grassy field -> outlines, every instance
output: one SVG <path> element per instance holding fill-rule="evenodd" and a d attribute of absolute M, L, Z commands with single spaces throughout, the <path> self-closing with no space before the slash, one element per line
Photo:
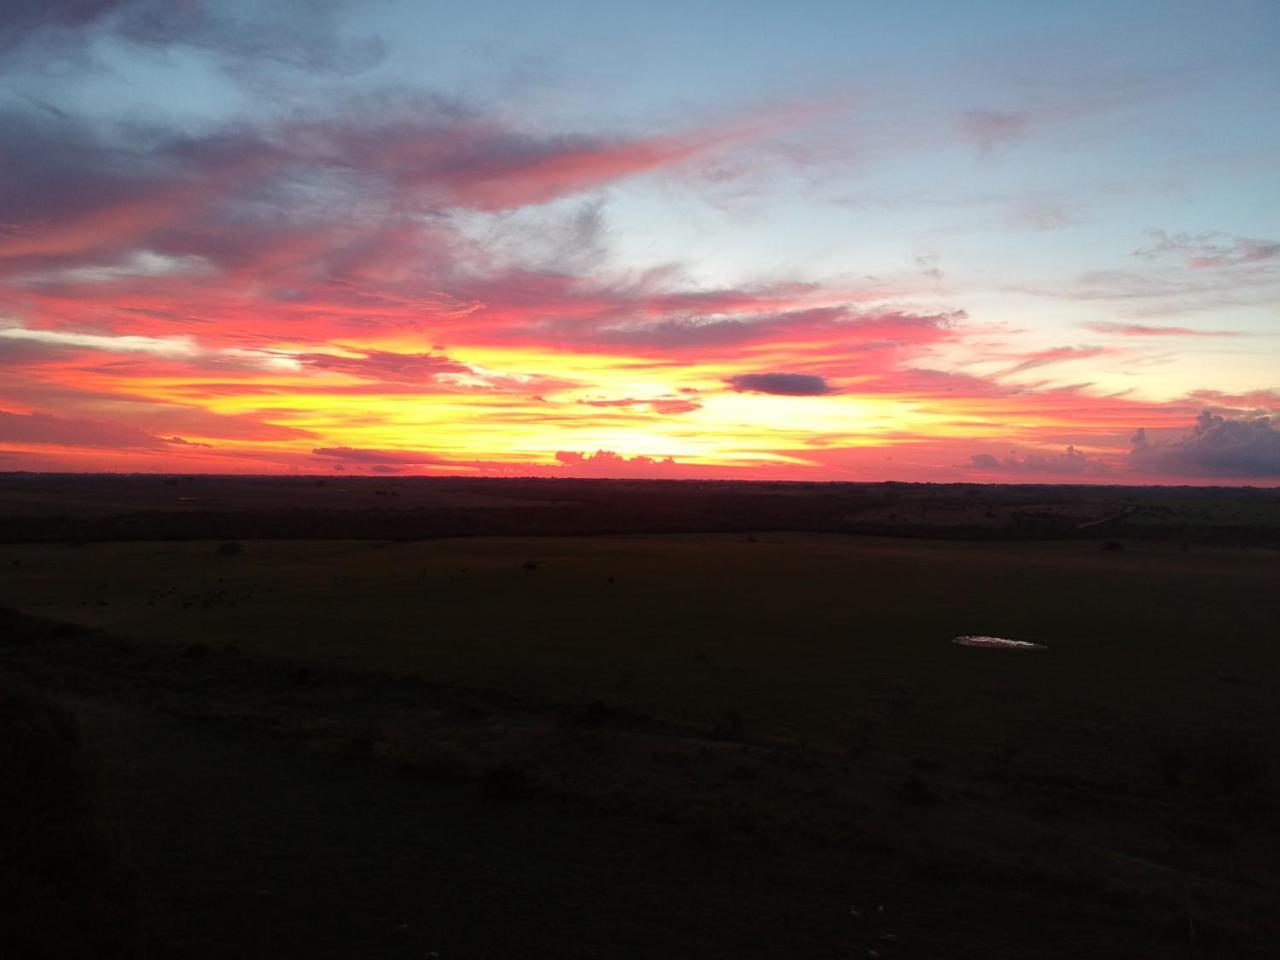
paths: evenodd
<path fill-rule="evenodd" d="M 611 537 L 481 537 L 419 541 L 197 541 L 0 544 L 0 605 L 74 628 L 37 627 L 28 643 L 0 645 L 0 664 L 72 699 L 102 763 L 104 788 L 136 844 L 159 956 L 352 956 L 352 937 L 369 937 L 366 956 L 723 956 L 883 957 L 1269 956 L 1280 942 L 1280 832 L 1271 759 L 1280 749 L 1279 553 L 1159 540 L 949 541 L 765 532 Z M 1047 650 L 1015 653 L 954 646 L 951 637 L 974 632 L 1037 642 Z M 242 904 L 268 863 L 289 878 L 283 900 Z"/>
<path fill-rule="evenodd" d="M 705 536 L 614 539 L 469 539 L 410 543 L 251 542 L 240 556 L 221 556 L 216 544 L 193 542 L 0 547 L 5 574 L 0 602 L 24 611 L 144 639 L 216 645 L 232 641 L 247 651 L 319 660 L 559 699 L 603 700 L 689 721 L 714 721 L 733 710 L 758 734 L 838 744 L 860 712 L 882 715 L 885 735 L 910 750 L 999 743 L 1011 709 L 1032 701 L 1054 740 L 1062 723 L 1108 737 L 1097 761 L 1137 773 L 1133 758 L 1115 755 L 1139 730 L 1255 723 L 1274 711 L 1270 682 L 1280 675 L 1280 648 L 1268 640 L 1276 622 L 1280 554 L 1141 545 L 1113 554 L 1092 543 L 937 543 L 778 534 L 751 539 Z M 954 648 L 948 640 L 961 633 L 988 633 L 1047 644 L 1048 656 L 1031 658 Z"/>

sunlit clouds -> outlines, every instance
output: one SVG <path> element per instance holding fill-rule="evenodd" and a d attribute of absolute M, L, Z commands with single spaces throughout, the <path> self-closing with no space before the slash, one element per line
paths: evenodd
<path fill-rule="evenodd" d="M 558 67 L 498 94 L 430 62 L 409 5 L 385 4 L 368 24 L 343 3 L 183 4 L 116 2 L 19 4 L 0 13 L 0 61 L 13 79 L 0 104 L 0 469 L 412 473 L 828 479 L 1280 482 L 1276 443 L 1280 210 L 1254 185 L 1277 148 L 1275 113 L 1248 91 L 1273 65 L 1206 74 L 1213 83 L 1243 91 L 1233 146 L 1170 126 L 1165 87 L 1136 79 L 1061 96 L 1051 84 L 992 75 L 951 55 L 929 69 L 971 87 L 898 83 L 890 110 L 877 77 L 819 57 L 807 84 L 768 98 L 719 58 L 687 71 L 683 97 L 655 79 L 647 96 L 612 72 L 607 55 L 566 53 Z M 519 61 L 518 40 L 506 38 L 473 66 L 477 79 Z M 1177 189 L 1149 175 L 1155 147 L 1176 154 Z M 593 81 L 614 92 L 610 106 L 585 96 Z M 1183 53 L 1203 69 L 1214 58 L 1191 43 Z M 1140 133 L 1120 117 L 1147 115 Z"/>

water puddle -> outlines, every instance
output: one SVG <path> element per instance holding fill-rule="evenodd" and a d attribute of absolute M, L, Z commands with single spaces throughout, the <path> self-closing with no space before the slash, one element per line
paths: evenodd
<path fill-rule="evenodd" d="M 1017 650 L 1043 650 L 1048 648 L 1041 644 L 998 637 L 975 635 L 962 635 L 953 638 L 952 643 L 961 646 Z"/>

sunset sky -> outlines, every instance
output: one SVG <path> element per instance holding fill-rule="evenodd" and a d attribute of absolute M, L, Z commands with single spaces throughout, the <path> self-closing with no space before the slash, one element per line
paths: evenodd
<path fill-rule="evenodd" d="M 1280 334 L 1280 3 L 1269 0 L 1032 3 L 674 2 L 439 3 L 426 0 L 4 0 L 0 27 L 0 470 L 686 477 L 752 479 L 1280 484 Z"/>

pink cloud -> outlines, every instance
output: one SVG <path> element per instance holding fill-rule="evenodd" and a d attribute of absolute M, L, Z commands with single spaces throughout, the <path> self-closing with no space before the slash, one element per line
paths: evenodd
<path fill-rule="evenodd" d="M 1095 346 L 1063 346 L 1023 354 L 1017 363 L 1001 371 L 996 375 L 1003 377 L 1033 369 L 1074 360 L 1089 359 L 1116 353 L 1112 349 Z"/>
<path fill-rule="evenodd" d="M 1135 256 L 1153 260 L 1169 257 L 1181 258 L 1189 269 L 1202 270 L 1249 266 L 1280 259 L 1280 242 L 1269 241 L 1212 231 L 1193 234 L 1182 232 L 1176 233 L 1155 229 L 1147 231 L 1153 243 L 1134 252 Z"/>
<path fill-rule="evenodd" d="M 1031 124 L 1031 117 L 1025 112 L 1002 111 L 986 109 L 969 110 L 960 116 L 958 127 L 961 134 L 976 145 L 984 153 L 989 153 L 998 148 L 1009 144 L 1025 136 Z"/>
<path fill-rule="evenodd" d="M 702 404 L 686 398 L 676 397 L 661 397 L 646 399 L 639 399 L 627 397 L 616 399 L 584 399 L 577 402 L 583 405 L 598 408 L 614 408 L 627 409 L 646 408 L 657 414 L 664 415 L 677 415 L 701 409 Z"/>
<path fill-rule="evenodd" d="M 168 443 L 185 443 L 179 437 L 166 440 L 131 426 L 97 420 L 68 418 L 40 413 L 17 413 L 0 410 L 0 442 L 24 444 L 45 444 L 61 446 L 102 449 L 157 449 Z"/>
<path fill-rule="evenodd" d="M 1239 337 L 1241 333 L 1233 331 L 1208 331 L 1179 326 L 1162 326 L 1134 323 L 1099 321 L 1082 324 L 1083 327 L 1098 333 L 1103 333 L 1129 337 Z"/>

